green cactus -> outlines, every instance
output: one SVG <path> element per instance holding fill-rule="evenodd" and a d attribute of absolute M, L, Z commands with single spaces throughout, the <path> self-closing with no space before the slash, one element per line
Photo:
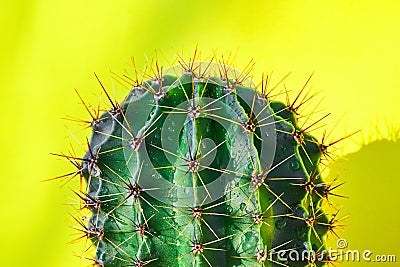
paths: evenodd
<path fill-rule="evenodd" d="M 95 248 L 94 265 L 100 266 L 321 266 L 330 261 L 326 254 L 316 258 L 308 257 L 298 260 L 287 255 L 305 254 L 310 251 L 322 251 L 327 233 L 335 233 L 336 215 L 328 216 L 322 208 L 333 188 L 331 184 L 322 182 L 320 162 L 327 157 L 328 145 L 319 142 L 307 133 L 319 120 L 309 126 L 298 126 L 298 109 L 312 97 L 302 95 L 304 87 L 292 104 L 275 101 L 268 87 L 268 79 L 263 80 L 260 89 L 253 85 L 249 78 L 224 64 L 198 63 L 191 61 L 163 72 L 157 67 L 152 79 L 143 82 L 125 77 L 119 78 L 131 86 L 130 94 L 120 103 L 113 101 L 99 80 L 112 106 L 102 115 L 87 108 L 92 117 L 91 126 L 93 130 L 86 155 L 81 159 L 65 155 L 78 169 L 73 175 L 81 175 L 86 180 L 87 187 L 76 193 L 85 207 L 91 211 L 91 218 L 86 222 L 78 221 L 84 236 L 90 239 Z"/>

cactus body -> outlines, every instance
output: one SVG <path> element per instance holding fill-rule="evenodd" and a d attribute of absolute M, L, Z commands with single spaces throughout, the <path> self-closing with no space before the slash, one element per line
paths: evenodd
<path fill-rule="evenodd" d="M 325 258 L 317 260 L 295 260 L 287 258 L 290 251 L 305 252 L 320 249 L 330 225 L 326 215 L 322 211 L 321 204 L 326 194 L 326 185 L 322 183 L 319 173 L 319 164 L 323 151 L 317 140 L 298 126 L 296 108 L 275 101 L 255 88 L 247 78 L 223 65 L 210 67 L 207 63 L 197 63 L 176 68 L 166 74 L 155 75 L 154 79 L 135 85 L 122 103 L 112 103 L 112 108 L 91 124 L 93 129 L 88 150 L 82 161 L 82 173 L 87 183 L 87 190 L 79 194 L 92 214 L 85 231 L 96 248 L 95 262 L 100 266 L 305 266 L 322 266 Z M 278 250 L 288 252 L 279 258 Z"/>

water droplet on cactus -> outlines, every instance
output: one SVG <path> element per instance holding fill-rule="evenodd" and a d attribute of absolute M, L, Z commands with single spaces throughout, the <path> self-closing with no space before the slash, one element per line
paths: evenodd
<path fill-rule="evenodd" d="M 102 193 L 102 195 L 107 195 L 109 192 L 110 191 L 109 187 L 102 187 L 101 191 Z"/>
<path fill-rule="evenodd" d="M 303 243 L 303 244 L 305 248 L 305 249 L 309 251 L 313 249 L 312 246 L 311 242 L 307 241 Z"/>
<path fill-rule="evenodd" d="M 300 163 L 296 160 L 291 161 L 289 163 L 289 167 L 292 171 L 296 171 L 300 169 Z"/>
<path fill-rule="evenodd" d="M 246 207 L 246 203 L 241 203 L 240 206 L 240 210 L 245 211 Z"/>
<path fill-rule="evenodd" d="M 304 226 L 297 226 L 295 230 L 295 234 L 297 239 L 301 240 L 305 239 L 306 235 L 307 237 L 308 232 L 308 228 Z"/>
<path fill-rule="evenodd" d="M 279 146 L 279 150 L 282 152 L 285 152 L 287 150 L 287 146 L 283 144 Z"/>
<path fill-rule="evenodd" d="M 286 227 L 287 223 L 286 224 L 286 219 L 282 217 L 279 217 L 279 218 L 275 220 L 275 227 L 280 230 L 281 230 Z"/>
<path fill-rule="evenodd" d="M 232 206 L 228 205 L 226 205 L 226 210 L 228 214 L 230 214 L 234 211 L 233 210 Z"/>
<path fill-rule="evenodd" d="M 255 247 L 257 245 L 258 239 L 255 234 L 251 231 L 249 231 L 244 234 L 242 244 L 242 248 L 244 251 L 248 251 L 251 248 Z"/>

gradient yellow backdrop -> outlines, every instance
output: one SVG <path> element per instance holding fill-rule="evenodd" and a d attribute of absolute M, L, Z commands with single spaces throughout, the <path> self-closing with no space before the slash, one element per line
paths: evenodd
<path fill-rule="evenodd" d="M 130 57 L 134 55 L 139 66 L 144 66 L 145 54 L 152 59 L 157 49 L 159 57 L 173 60 L 176 51 L 189 55 L 196 46 L 207 56 L 214 50 L 221 54 L 232 51 L 237 53 L 236 66 L 244 66 L 252 57 L 256 62 L 256 77 L 263 71 L 273 71 L 276 80 L 291 70 L 287 86 L 295 91 L 303 84 L 310 73 L 315 72 L 311 85 L 315 91 L 321 91 L 323 111 L 333 113 L 326 122 L 332 126 L 343 116 L 331 135 L 340 136 L 362 128 L 362 133 L 344 143 L 338 153 L 349 158 L 343 163 L 335 164 L 335 168 L 348 183 L 339 191 L 351 196 L 349 200 L 343 201 L 343 215 L 350 214 L 349 225 L 341 235 L 347 239 L 352 249 L 370 249 L 377 253 L 397 254 L 399 258 L 400 218 L 397 207 L 400 203 L 399 144 L 391 141 L 373 142 L 379 139 L 395 139 L 399 129 L 400 69 L 400 4 L 396 1 L 171 1 L 164 0 L 73 1 L 32 0 L 28 1 L 0 1 L 0 51 L 1 167 L 0 200 L 1 215 L 0 226 L 0 265 L 9 267 L 18 266 L 85 266 L 90 264 L 73 256 L 82 250 L 82 245 L 66 245 L 73 237 L 68 213 L 74 213 L 73 209 L 64 203 L 72 201 L 70 186 L 59 189 L 59 183 L 41 183 L 40 180 L 71 171 L 70 166 L 50 156 L 50 152 L 68 151 L 70 142 L 76 147 L 78 154 L 83 153 L 70 133 L 74 133 L 81 142 L 89 132 L 80 131 L 76 125 L 61 119 L 67 115 L 87 116 L 72 89 L 77 88 L 89 102 L 95 103 L 100 92 L 93 75 L 95 71 L 110 87 L 109 70 L 119 73 L 130 66 Z M 372 263 L 347 264 L 341 266 L 377 266 Z M 119 88 L 116 95 L 121 97 L 127 92 Z"/>

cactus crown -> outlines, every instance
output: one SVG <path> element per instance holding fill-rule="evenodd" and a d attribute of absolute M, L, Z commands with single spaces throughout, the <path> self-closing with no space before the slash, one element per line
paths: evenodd
<path fill-rule="evenodd" d="M 322 208 L 325 203 L 332 205 L 329 199 L 336 184 L 323 182 L 321 175 L 321 164 L 330 157 L 329 148 L 341 139 L 326 145 L 309 134 L 319 120 L 307 126 L 298 123 L 299 109 L 312 97 L 302 89 L 293 102 L 284 103 L 274 100 L 273 91 L 276 86 L 270 89 L 268 77 L 256 87 L 249 78 L 251 64 L 241 73 L 222 63 L 198 62 L 191 60 L 165 71 L 154 64 L 151 79 L 135 77 L 117 77 L 118 81 L 129 85 L 130 93 L 120 102 L 114 102 L 96 75 L 110 103 L 110 108 L 102 114 L 89 108 L 80 96 L 92 119 L 86 122 L 93 129 L 87 151 L 83 158 L 63 155 L 78 169 L 74 172 L 61 177 L 82 176 L 87 185 L 76 193 L 83 207 L 91 211 L 90 219 L 84 222 L 77 219 L 82 235 L 90 240 L 96 251 L 92 262 L 98 266 L 321 266 L 330 261 L 328 256 L 289 259 L 285 252 L 295 251 L 298 255 L 323 249 L 326 236 L 338 228 L 337 212 L 330 216 Z"/>

